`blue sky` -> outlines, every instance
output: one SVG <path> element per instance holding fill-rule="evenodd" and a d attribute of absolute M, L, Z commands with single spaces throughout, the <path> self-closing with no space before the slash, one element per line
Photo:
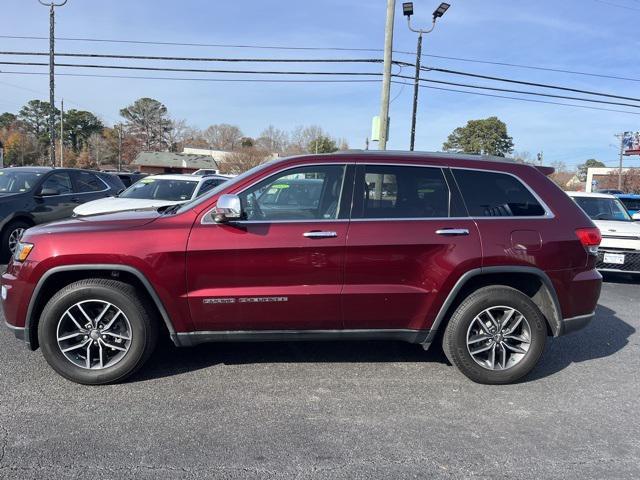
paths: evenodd
<path fill-rule="evenodd" d="M 540 66 L 636 78 L 636 82 L 431 58 L 423 59 L 424 65 L 631 96 L 640 96 L 640 35 L 640 0 L 521 0 L 450 0 L 451 8 L 432 33 L 425 37 L 423 53 Z M 383 45 L 386 0 L 296 2 L 287 0 L 250 0 L 229 2 L 205 0 L 111 0 L 107 2 L 71 0 L 57 14 L 57 36 L 201 43 L 364 48 L 380 49 Z M 238 124 L 246 135 L 257 136 L 269 123 L 287 130 L 301 124 L 319 124 L 336 137 L 345 137 L 352 148 L 362 148 L 370 131 L 371 117 L 379 113 L 380 83 L 246 83 L 62 77 L 57 77 L 57 98 L 64 98 L 67 107 L 93 110 L 109 125 L 119 120 L 118 110 L 144 95 L 163 101 L 173 117 L 200 128 L 219 122 Z M 517 151 L 544 152 L 545 163 L 563 161 L 572 167 L 593 156 L 615 166 L 617 161 L 616 132 L 640 129 L 640 115 L 541 104 L 421 88 L 416 146 L 417 150 L 439 150 L 450 131 L 469 120 L 495 115 L 507 123 Z M 376 52 L 292 51 L 204 47 L 141 45 L 59 41 L 57 52 L 107 53 L 192 56 L 311 58 L 369 58 L 382 56 Z M 4 72 L 47 72 L 46 67 L 0 66 L 0 111 L 16 111 L 30 98 L 48 99 L 47 75 L 18 75 Z M 48 34 L 48 11 L 35 0 L 2 0 L 2 35 L 44 36 Z M 411 86 L 392 86 L 390 149 L 408 149 L 412 93 Z M 239 64 L 238 69 L 278 68 L 380 72 L 380 65 L 364 66 Z M 399 0 L 396 11 L 394 49 L 405 51 L 415 50 L 416 36 L 408 31 Z M 0 50 L 47 51 L 47 41 L 0 38 Z M 88 70 L 89 74 L 229 78 L 223 74 L 180 74 Z M 438 0 L 416 0 L 414 23 L 427 25 Z M 430 72 L 426 78 L 512 88 L 525 88 Z M 175 63 L 152 61 L 144 65 L 216 68 L 220 64 Z M 88 73 L 77 68 L 58 68 L 58 73 Z M 627 164 L 640 165 L 640 157 L 627 159 Z M 131 59 L 101 63 L 135 64 Z M 397 60 L 413 61 L 412 56 L 396 55 Z M 412 75 L 411 67 L 401 73 Z"/>

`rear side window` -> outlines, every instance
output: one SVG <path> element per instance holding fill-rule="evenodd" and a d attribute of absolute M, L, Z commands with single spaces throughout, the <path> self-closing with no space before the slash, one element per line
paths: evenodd
<path fill-rule="evenodd" d="M 400 166 L 366 165 L 359 169 L 356 186 L 356 200 L 352 217 L 357 218 L 382 219 L 405 218 L 427 218 L 450 217 L 450 192 L 441 168 Z"/>
<path fill-rule="evenodd" d="M 92 173 L 80 171 L 76 173 L 76 177 L 77 191 L 80 193 L 87 193 L 100 191 L 106 189 L 107 187 L 104 182 Z"/>
<path fill-rule="evenodd" d="M 70 176 L 67 172 L 57 172 L 50 175 L 44 182 L 41 189 L 49 189 L 56 190 L 60 195 L 73 193 L 72 184 Z"/>
<path fill-rule="evenodd" d="M 453 174 L 458 184 L 470 215 L 476 217 L 517 216 L 532 217 L 545 215 L 545 210 L 521 181 L 511 175 L 499 173 L 474 170 L 452 169 Z"/>
<path fill-rule="evenodd" d="M 224 182 L 224 180 L 220 179 L 208 179 L 210 180 L 206 180 L 202 183 L 198 192 L 198 196 L 199 196 L 209 191 Z"/>

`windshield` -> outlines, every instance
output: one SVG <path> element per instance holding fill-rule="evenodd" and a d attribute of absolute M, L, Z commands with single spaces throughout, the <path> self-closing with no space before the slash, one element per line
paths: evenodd
<path fill-rule="evenodd" d="M 24 171 L 20 171 L 4 169 L 5 170 L 0 170 L 0 195 L 25 192 L 32 189 L 42 175 L 42 173 Z"/>
<path fill-rule="evenodd" d="M 219 185 L 205 194 L 191 201 L 184 204 L 177 213 L 181 213 L 187 210 L 195 207 L 205 202 L 210 198 L 225 189 L 232 188 L 234 185 L 243 181 L 250 176 L 264 169 L 269 167 L 274 163 L 281 159 L 277 159 L 257 166 Z"/>
<path fill-rule="evenodd" d="M 119 198 L 140 199 L 150 199 L 172 201 L 185 201 L 190 200 L 198 183 L 197 181 L 187 180 L 168 179 L 144 178 L 133 185 L 120 194 Z"/>
<path fill-rule="evenodd" d="M 573 197 L 573 199 L 587 214 L 591 219 L 596 220 L 627 221 L 633 221 L 631 217 L 620 201 L 614 198 L 582 197 Z"/>
<path fill-rule="evenodd" d="M 628 211 L 640 211 L 640 197 L 636 197 L 638 198 L 619 198 L 620 202 L 621 201 Z"/>

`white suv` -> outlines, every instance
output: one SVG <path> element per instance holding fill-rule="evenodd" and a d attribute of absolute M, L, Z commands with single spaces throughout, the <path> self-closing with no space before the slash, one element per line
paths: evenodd
<path fill-rule="evenodd" d="M 604 271 L 611 271 L 640 274 L 640 221 L 638 213 L 632 218 L 619 200 L 612 195 L 599 193 L 567 192 L 570 197 L 583 209 L 601 231 L 602 241 L 599 248 L 597 269 Z"/>

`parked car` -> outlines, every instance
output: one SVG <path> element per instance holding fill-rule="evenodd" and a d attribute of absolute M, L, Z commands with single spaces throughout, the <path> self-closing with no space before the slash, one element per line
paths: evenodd
<path fill-rule="evenodd" d="M 611 195 L 595 193 L 567 192 L 571 197 L 589 216 L 600 230 L 602 237 L 602 242 L 599 248 L 598 259 L 596 266 L 599 270 L 640 274 L 640 225 L 629 213 L 619 199 Z"/>
<path fill-rule="evenodd" d="M 219 173 L 219 171 L 215 169 L 198 169 L 192 174 L 195 175 L 218 175 Z"/>
<path fill-rule="evenodd" d="M 614 195 L 621 195 L 625 194 L 625 192 L 621 190 L 617 189 L 600 189 L 593 193 L 598 193 Z"/>
<path fill-rule="evenodd" d="M 640 213 L 640 195 L 632 194 L 621 194 L 616 196 L 621 202 L 627 210 L 629 214 L 633 216 L 635 214 Z"/>
<path fill-rule="evenodd" d="M 26 231 L 2 280 L 2 304 L 9 328 L 32 349 L 40 348 L 50 367 L 69 380 L 86 384 L 118 382 L 135 372 L 149 357 L 159 335 L 166 333 L 178 347 L 205 342 L 291 340 L 400 340 L 428 347 L 441 342 L 448 359 L 473 381 L 492 384 L 512 383 L 532 370 L 542 354 L 548 335 L 558 336 L 583 328 L 594 315 L 603 277 L 594 269 L 600 233 L 586 214 L 545 175 L 554 170 L 482 156 L 420 153 L 348 152 L 281 159 L 256 167 L 187 203 L 166 208 L 71 219 Z M 268 209 L 264 192 L 302 179 L 320 183 L 311 200 L 295 195 L 284 209 Z"/>
<path fill-rule="evenodd" d="M 80 204 L 100 198 L 113 196 L 124 189 L 122 182 L 112 174 L 79 169 L 66 169 L 42 167 L 13 167 L 0 169 L 0 228 L 1 234 L 0 253 L 6 260 L 13 252 L 24 230 L 38 224 L 70 217 L 74 208 Z"/>
<path fill-rule="evenodd" d="M 227 177 L 215 176 L 173 175 L 154 175 L 145 177 L 134 184 L 115 197 L 101 199 L 78 206 L 73 211 L 74 215 L 92 215 L 113 212 L 143 209 L 148 208 L 158 208 L 182 203 L 195 198 L 214 188 L 227 180 Z"/>

